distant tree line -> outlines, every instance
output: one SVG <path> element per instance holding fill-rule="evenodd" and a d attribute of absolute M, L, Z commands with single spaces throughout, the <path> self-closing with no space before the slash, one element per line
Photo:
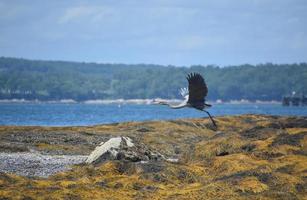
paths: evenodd
<path fill-rule="evenodd" d="M 42 61 L 0 57 L 0 99 L 6 99 L 49 100 L 72 99 L 79 101 L 94 99 L 113 99 L 122 98 L 126 99 L 147 98 L 180 98 L 179 89 L 187 86 L 186 75 L 191 72 L 200 72 L 205 78 L 209 88 L 208 100 L 215 100 L 220 99 L 225 101 L 245 99 L 250 100 L 281 100 L 283 95 L 289 94 L 293 91 L 307 94 L 307 63 L 293 64 L 270 64 L 250 65 L 230 66 L 221 68 L 217 66 L 200 66 L 182 67 L 140 64 L 135 65 L 115 64 L 103 64 L 74 62 L 52 61 Z"/>

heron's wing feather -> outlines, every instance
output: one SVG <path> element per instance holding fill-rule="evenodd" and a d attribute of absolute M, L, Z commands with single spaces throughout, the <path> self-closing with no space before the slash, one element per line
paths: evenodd
<path fill-rule="evenodd" d="M 185 98 L 186 99 L 188 99 L 189 93 L 188 89 L 185 87 L 186 88 L 181 88 L 180 91 L 181 96 Z"/>
<path fill-rule="evenodd" d="M 203 102 L 206 96 L 207 96 L 208 90 L 207 86 L 203 78 L 200 74 L 196 73 L 192 73 L 188 75 L 187 78 L 189 85 L 189 98 L 188 102 L 190 103 L 195 102 Z"/>

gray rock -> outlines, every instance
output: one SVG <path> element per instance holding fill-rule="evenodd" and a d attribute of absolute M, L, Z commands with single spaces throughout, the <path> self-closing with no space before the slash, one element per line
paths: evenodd
<path fill-rule="evenodd" d="M 156 151 L 152 150 L 145 145 L 140 143 L 133 142 L 131 138 L 127 137 L 116 137 L 112 138 L 105 142 L 103 142 L 98 146 L 96 148 L 87 158 L 86 163 L 91 164 L 98 164 L 103 162 L 107 160 L 120 160 L 134 162 L 141 162 L 154 161 L 165 160 L 171 162 L 177 162 L 177 159 L 167 159 L 161 154 Z"/>

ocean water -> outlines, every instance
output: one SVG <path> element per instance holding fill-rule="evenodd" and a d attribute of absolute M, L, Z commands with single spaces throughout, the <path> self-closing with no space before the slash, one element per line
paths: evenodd
<path fill-rule="evenodd" d="M 177 109 L 171 109 L 165 106 L 157 105 L 145 105 L 125 104 L 121 105 L 117 104 L 82 104 L 74 103 L 68 104 L 58 103 L 60 104 L 52 103 L 0 103 L 0 125 L 30 125 L 53 126 L 73 126 L 105 124 L 112 123 L 132 121 L 162 120 L 169 119 L 190 118 L 207 117 L 206 113 L 191 108 Z M 249 114 L 287 115 L 298 116 L 307 116 L 307 107 L 284 107 L 279 104 L 216 104 L 207 110 L 214 116 Z"/>

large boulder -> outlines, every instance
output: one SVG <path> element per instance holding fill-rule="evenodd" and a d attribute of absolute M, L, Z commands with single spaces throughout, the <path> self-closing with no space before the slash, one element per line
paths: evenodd
<path fill-rule="evenodd" d="M 127 137 L 116 137 L 112 138 L 105 142 L 102 142 L 100 145 L 96 147 L 94 151 L 90 154 L 85 162 L 89 164 L 98 164 L 103 162 L 107 160 L 121 160 L 135 162 L 155 160 L 156 161 L 160 160 L 164 160 L 175 161 L 172 159 L 167 159 L 161 154 L 155 151 L 150 149 L 145 145 L 141 143 L 137 143 L 133 142 L 131 138 Z"/>

